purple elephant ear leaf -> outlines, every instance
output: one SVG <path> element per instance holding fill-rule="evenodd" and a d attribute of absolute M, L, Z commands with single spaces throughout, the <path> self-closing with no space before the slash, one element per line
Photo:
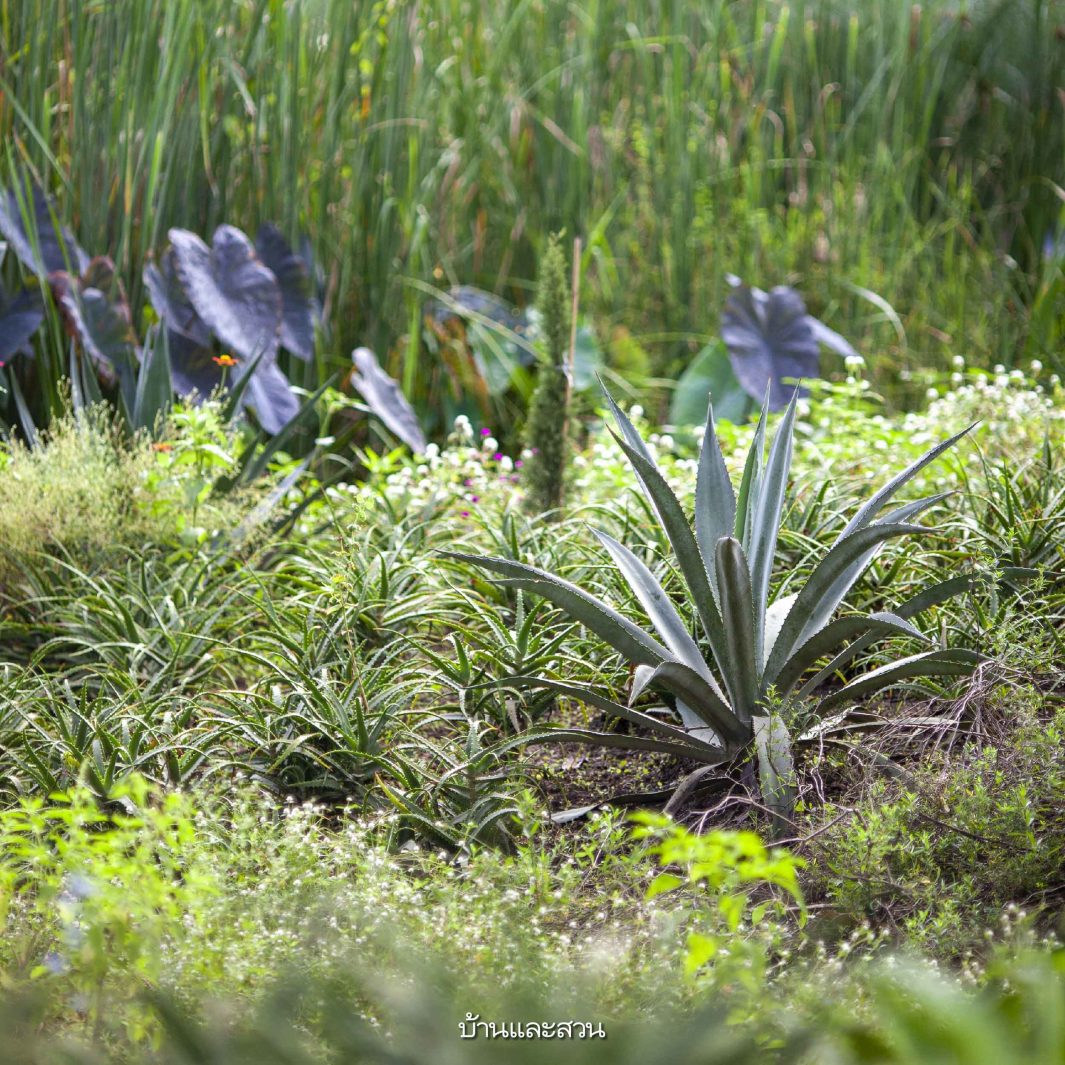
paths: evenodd
<path fill-rule="evenodd" d="M 80 274 L 87 268 L 89 257 L 80 247 L 67 228 L 53 220 L 51 199 L 36 186 L 31 186 L 22 205 L 19 196 L 13 191 L 0 188 L 0 232 L 25 268 L 44 281 L 53 273 L 72 270 Z"/>
<path fill-rule="evenodd" d="M 833 330 L 815 317 L 808 315 L 807 320 L 815 338 L 818 342 L 828 347 L 844 358 L 856 356 L 860 353 L 840 334 Z"/>
<path fill-rule="evenodd" d="M 778 410 L 787 405 L 796 388 L 795 384 L 784 384 L 785 380 L 817 377 L 819 369 L 819 346 L 802 299 L 794 289 L 782 285 L 768 292 L 740 283 L 730 293 L 722 319 L 721 336 L 727 347 L 731 364 L 738 380 L 747 393 L 756 400 L 763 399 L 768 385 L 770 410 Z M 800 396 L 807 391 L 800 388 Z"/>
<path fill-rule="evenodd" d="M 272 271 L 260 261 L 248 237 L 236 227 L 224 225 L 216 230 L 210 248 L 195 234 L 183 229 L 171 229 L 169 235 L 175 255 L 177 273 L 190 303 L 202 320 L 220 340 L 242 358 L 249 360 L 264 352 L 267 361 L 272 361 L 276 355 L 280 339 L 282 316 L 282 299 L 279 285 Z"/>
<path fill-rule="evenodd" d="M 271 224 L 265 224 L 259 229 L 255 246 L 260 259 L 274 274 L 280 287 L 282 302 L 281 345 L 304 361 L 311 361 L 314 351 L 314 331 L 317 314 L 312 292 L 311 276 L 303 258 L 294 253 L 279 230 Z"/>
<path fill-rule="evenodd" d="M 172 328 L 168 328 L 166 333 L 172 380 L 176 392 L 184 398 L 196 393 L 199 400 L 205 399 L 223 382 L 223 367 L 215 362 L 209 347 L 199 345 L 193 340 Z"/>
<path fill-rule="evenodd" d="M 24 289 L 8 300 L 2 286 L 0 286 L 0 366 L 18 353 L 26 351 L 29 340 L 41 325 L 44 317 L 43 301 L 38 290 Z"/>
<path fill-rule="evenodd" d="M 211 331 L 199 316 L 189 300 L 178 274 L 174 248 L 168 248 L 157 263 L 151 262 L 144 268 L 143 277 L 154 310 L 170 331 L 178 333 L 198 347 L 209 348 L 211 344 Z"/>
<path fill-rule="evenodd" d="M 275 435 L 300 412 L 299 400 L 292 391 L 288 380 L 275 362 L 267 362 L 263 360 L 253 371 L 242 398 L 242 405 L 253 410 L 259 423 L 268 434 Z"/>
<path fill-rule="evenodd" d="M 484 318 L 520 335 L 528 326 L 527 317 L 514 309 L 502 299 L 490 293 L 469 285 L 455 286 L 447 292 L 446 297 L 435 299 L 428 303 L 426 310 L 436 324 L 441 325 L 451 319 Z"/>
<path fill-rule="evenodd" d="M 51 279 L 53 292 L 68 331 L 88 354 L 105 384 L 111 387 L 118 379 L 126 390 L 135 380 L 135 369 L 140 359 L 139 348 L 132 328 L 130 311 L 122 288 L 115 276 L 113 262 L 100 256 L 90 262 L 82 277 L 74 278 L 64 272 L 56 272 Z"/>
<path fill-rule="evenodd" d="M 352 383 L 373 412 L 397 438 L 406 444 L 416 453 L 425 452 L 426 441 L 414 411 L 395 380 L 382 370 L 373 352 L 369 348 L 361 347 L 353 350 L 352 357 L 357 373 L 352 376 Z"/>

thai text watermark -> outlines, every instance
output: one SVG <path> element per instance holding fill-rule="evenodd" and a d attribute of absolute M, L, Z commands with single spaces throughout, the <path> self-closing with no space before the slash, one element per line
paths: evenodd
<path fill-rule="evenodd" d="M 579 1039 L 598 1038 L 605 1039 L 607 1035 L 602 1023 L 572 1021 L 552 1022 L 497 1022 L 482 1021 L 477 1014 L 467 1013 L 464 1022 L 459 1024 L 460 1038 L 465 1039 L 487 1038 L 548 1039 Z"/>

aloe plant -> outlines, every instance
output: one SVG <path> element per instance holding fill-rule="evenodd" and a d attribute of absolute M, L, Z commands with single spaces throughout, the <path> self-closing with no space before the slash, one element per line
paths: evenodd
<path fill-rule="evenodd" d="M 508 559 L 449 552 L 447 556 L 501 574 L 501 584 L 543 596 L 594 632 L 634 663 L 634 676 L 627 706 L 595 690 L 530 676 L 510 681 L 548 687 L 642 727 L 645 732 L 627 735 L 578 729 L 551 730 L 553 738 L 662 752 L 699 760 L 706 767 L 755 758 L 762 798 L 780 822 L 793 810 L 793 730 L 800 704 L 811 713 L 806 720 L 823 721 L 827 712 L 914 677 L 966 675 L 982 657 L 972 650 L 931 648 L 865 672 L 837 688 L 821 691 L 822 684 L 879 638 L 899 635 L 926 641 L 910 617 L 969 588 L 971 580 L 962 574 L 930 587 L 889 612 L 839 612 L 848 593 L 888 540 L 928 531 L 912 520 L 945 497 L 934 494 L 881 513 L 898 490 L 969 431 L 965 430 L 939 443 L 863 503 L 796 593 L 770 600 L 771 574 L 787 491 L 796 407 L 794 395 L 766 452 L 768 395 L 737 490 L 729 479 L 710 408 L 698 466 L 693 527 L 632 423 L 608 395 L 621 435 L 614 433 L 671 546 L 703 638 L 701 644 L 649 567 L 627 547 L 601 530 L 595 534 L 649 617 L 656 635 L 646 632 L 602 600 L 548 572 Z M 634 708 L 633 703 L 649 690 L 672 698 L 676 724 Z"/>

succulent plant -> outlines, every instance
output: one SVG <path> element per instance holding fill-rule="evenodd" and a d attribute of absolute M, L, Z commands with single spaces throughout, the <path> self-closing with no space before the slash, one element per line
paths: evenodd
<path fill-rule="evenodd" d="M 941 441 L 862 503 L 798 592 L 770 600 L 771 576 L 786 497 L 796 411 L 794 395 L 766 452 L 768 396 L 764 404 L 738 489 L 729 479 L 710 408 L 697 471 L 693 524 L 631 422 L 608 395 L 621 435 L 615 434 L 671 546 L 688 594 L 689 613 L 698 618 L 702 641 L 646 564 L 630 549 L 601 530 L 595 534 L 652 622 L 654 636 L 584 589 L 542 570 L 505 558 L 449 553 L 450 557 L 500 574 L 502 584 L 547 598 L 622 653 L 635 667 L 627 706 L 595 690 L 530 676 L 509 681 L 549 687 L 643 728 L 628 735 L 579 729 L 550 730 L 556 739 L 665 752 L 716 766 L 755 757 L 762 799 L 781 821 L 790 817 L 793 806 L 793 732 L 799 703 L 808 711 L 803 720 L 823 721 L 826 713 L 913 677 L 967 675 L 982 656 L 968 649 L 931 648 L 864 672 L 841 686 L 822 692 L 821 684 L 878 639 L 899 635 L 928 642 L 908 620 L 923 610 L 971 587 L 971 578 L 961 574 L 931 586 L 889 612 L 839 612 L 848 593 L 888 541 L 928 531 L 912 520 L 945 497 L 934 494 L 881 513 L 899 489 L 970 430 Z M 672 699 L 673 723 L 632 706 L 648 690 Z"/>

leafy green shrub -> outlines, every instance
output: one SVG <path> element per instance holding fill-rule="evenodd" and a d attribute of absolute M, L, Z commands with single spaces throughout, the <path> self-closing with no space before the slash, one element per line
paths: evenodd
<path fill-rule="evenodd" d="M 994 742 L 970 743 L 954 755 L 928 755 L 904 784 L 876 779 L 853 807 L 829 805 L 823 813 L 825 831 L 816 837 L 815 889 L 847 924 L 868 920 L 897 929 L 907 940 L 941 956 L 951 957 L 982 948 L 985 930 L 997 931 L 1008 906 L 1021 906 L 1035 913 L 1053 904 L 1065 858 L 1061 829 L 1065 812 L 1065 709 L 1048 710 L 1038 689 L 1012 686 L 999 680 L 973 705 L 984 725 L 998 733 Z"/>
<path fill-rule="evenodd" d="M 34 980 L 49 978 L 59 982 L 90 1022 L 100 1027 L 106 1022 L 101 1012 L 113 991 L 134 981 L 154 985 L 166 976 L 165 942 L 202 893 L 213 890 L 210 875 L 187 860 L 194 835 L 193 812 L 189 800 L 174 792 L 152 806 L 144 781 L 134 778 L 111 792 L 114 803 L 127 805 L 132 812 L 103 812 L 88 789 L 55 794 L 48 800 L 26 800 L 0 814 L 0 922 L 4 927 L 2 963 L 6 970 Z M 128 1035 L 135 1039 L 143 1034 L 144 1010 L 130 1013 Z"/>
<path fill-rule="evenodd" d="M 0 587 L 7 597 L 29 561 L 45 553 L 67 558 L 90 569 L 131 549 L 142 552 L 146 544 L 169 544 L 185 538 L 194 544 L 205 539 L 211 529 L 229 525 L 239 512 L 234 500 L 219 502 L 208 498 L 215 481 L 235 464 L 216 409 L 193 415 L 179 407 L 162 440 L 153 442 L 144 435 L 128 439 L 104 408 L 93 407 L 78 417 L 60 418 L 41 438 L 40 446 L 31 449 L 17 440 L 8 441 L 0 450 Z"/>
<path fill-rule="evenodd" d="M 647 899 L 688 885 L 706 890 L 711 906 L 697 904 L 687 934 L 686 971 L 691 974 L 713 965 L 715 978 L 725 985 L 738 981 L 750 991 L 759 991 L 764 981 L 768 950 L 783 942 L 782 929 L 774 918 L 786 915 L 786 907 L 779 895 L 773 895 L 752 907 L 751 893 L 758 887 L 775 887 L 798 904 L 802 918 L 806 917 L 798 874 L 805 863 L 781 848 L 768 849 L 754 832 L 718 830 L 698 835 L 663 815 L 641 812 L 632 816 L 640 827 L 634 831 L 635 838 L 656 840 L 649 851 L 663 866 L 680 867 L 680 874 L 662 871 L 647 889 Z M 757 942 L 740 932 L 744 922 L 758 938 Z"/>

